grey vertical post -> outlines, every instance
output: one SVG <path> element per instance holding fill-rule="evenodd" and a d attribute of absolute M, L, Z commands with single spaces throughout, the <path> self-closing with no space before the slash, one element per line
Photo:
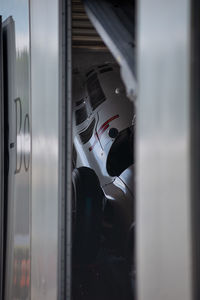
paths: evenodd
<path fill-rule="evenodd" d="M 32 237 L 31 288 L 31 299 L 44 300 L 53 300 L 57 299 L 58 285 L 58 229 L 59 185 L 58 181 L 59 167 L 59 22 L 58 18 L 59 0 L 30 0 L 30 6 L 31 28 L 31 81 L 32 113 Z"/>
<path fill-rule="evenodd" d="M 137 288 L 138 300 L 192 300 L 192 279 L 191 230 L 190 187 L 190 114 L 189 110 L 190 96 L 190 0 L 171 0 L 167 1 L 161 0 L 139 0 L 138 5 L 138 72 L 139 92 L 137 118 L 136 156 L 137 160 L 137 280 Z"/>

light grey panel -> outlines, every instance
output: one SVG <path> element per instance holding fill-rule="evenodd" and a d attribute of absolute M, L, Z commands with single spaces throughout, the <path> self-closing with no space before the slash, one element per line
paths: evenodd
<path fill-rule="evenodd" d="M 162 0 L 140 0 L 138 4 L 138 58 L 139 92 L 137 122 L 138 120 L 136 145 L 137 169 L 137 277 L 138 300 L 191 300 L 191 242 L 190 193 L 190 155 L 189 134 L 190 130 L 189 113 L 189 95 L 190 75 L 189 71 L 190 57 L 189 49 L 190 45 L 190 0 L 172 0 L 168 1 Z"/>
<path fill-rule="evenodd" d="M 32 253 L 31 276 L 31 282 L 32 286 L 31 295 L 32 300 L 45 300 L 57 299 L 57 276 L 58 242 L 58 141 L 58 108 L 59 104 L 58 77 L 58 69 L 59 65 L 58 52 L 58 0 L 32 0 L 30 4 L 31 12 L 31 45 L 32 49 L 31 54 L 32 112 Z"/>
<path fill-rule="evenodd" d="M 6 175 L 5 177 L 7 185 L 5 193 L 5 201 L 7 210 L 6 223 L 6 251 L 5 270 L 6 274 L 5 279 L 5 299 L 29 299 L 30 293 L 30 210 L 30 116 L 30 92 L 29 37 L 29 5 L 28 0 L 23 1 L 17 0 L 1 0 L 1 13 L 3 17 L 3 41 L 4 85 L 4 102 L 5 112 L 4 116 L 5 120 L 4 126 L 6 137 L 5 147 L 7 156 L 4 161 L 6 168 Z"/>

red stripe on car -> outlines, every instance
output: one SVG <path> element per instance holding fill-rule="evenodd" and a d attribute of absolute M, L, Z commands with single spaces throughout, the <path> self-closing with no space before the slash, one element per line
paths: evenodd
<path fill-rule="evenodd" d="M 114 116 L 109 119 L 104 123 L 101 126 L 98 131 L 95 135 L 96 140 L 95 141 L 93 145 L 89 148 L 89 151 L 92 151 L 94 147 L 104 132 L 109 126 L 109 123 L 114 120 L 120 117 L 118 116 L 120 115 L 116 115 Z"/>

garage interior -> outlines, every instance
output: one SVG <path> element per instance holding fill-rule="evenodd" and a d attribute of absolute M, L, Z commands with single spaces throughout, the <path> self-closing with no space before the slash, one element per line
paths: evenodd
<path fill-rule="evenodd" d="M 135 283 L 135 274 L 133 264 L 133 260 L 129 261 L 120 255 L 115 251 L 115 247 L 112 243 L 111 233 L 106 235 L 103 231 L 101 245 L 97 256 L 92 264 L 77 264 L 73 261 L 72 272 L 72 294 L 74 300 L 107 299 L 115 299 L 133 300 L 135 291 L 134 287 Z M 100 36 L 87 15 L 83 2 L 80 0 L 72 0 L 72 78 L 73 92 L 72 99 L 76 98 L 77 90 L 81 76 L 78 74 L 83 74 L 94 65 L 103 65 L 108 62 L 118 64 L 117 59 L 112 53 L 102 38 L 105 35 Z M 115 10 L 117 17 L 121 16 L 120 14 L 122 10 L 123 16 L 127 16 L 127 21 L 125 24 L 130 32 L 134 34 L 134 7 L 133 1 L 125 1 L 122 6 L 119 1 L 104 1 L 106 5 Z M 130 83 L 127 87 L 127 94 L 130 94 Z M 104 218 L 109 218 L 109 210 Z M 135 48 L 135 44 L 130 46 Z M 132 95 L 129 99 L 133 100 Z M 123 77 L 124 82 L 127 79 Z M 121 75 L 123 71 L 121 67 Z M 135 54 L 132 51 L 132 56 Z M 87 7 L 87 0 L 85 4 Z"/>

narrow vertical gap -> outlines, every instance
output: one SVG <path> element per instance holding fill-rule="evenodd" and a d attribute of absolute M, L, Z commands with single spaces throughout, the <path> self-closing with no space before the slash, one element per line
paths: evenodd
<path fill-rule="evenodd" d="M 4 248 L 3 250 L 4 244 L 4 112 L 3 91 L 3 55 L 2 34 L 2 18 L 0 15 L 0 117 L 0 146 L 0 197 L 0 298 L 3 299 L 3 270 L 4 252 Z"/>
<path fill-rule="evenodd" d="M 200 236 L 199 232 L 200 228 L 200 186 L 199 182 L 200 178 L 200 20 L 199 16 L 200 6 L 200 2 L 197 0 L 193 0 L 195 1 L 191 1 L 191 95 L 190 110 L 191 132 L 191 189 L 192 211 L 192 227 L 193 235 L 192 233 L 193 251 L 192 255 L 193 261 L 193 300 L 200 300 L 200 284 L 199 286 L 200 278 Z"/>
<path fill-rule="evenodd" d="M 127 88 L 127 80 L 131 82 L 131 74 L 126 72 L 126 81 L 122 75 L 122 69 L 130 54 L 131 60 L 130 64 L 133 68 L 134 54 L 132 41 L 134 33 L 134 20 L 130 17 L 135 15 L 135 6 L 133 1 L 124 1 L 121 5 L 119 1 L 92 1 L 72 0 L 72 117 L 73 147 L 74 153 L 72 178 L 74 191 L 73 206 L 73 218 L 72 285 L 72 296 L 74 300 L 107 299 L 134 299 L 135 272 L 133 255 L 134 247 L 134 172 L 133 143 L 134 137 L 135 113 L 134 104 L 130 100 L 133 94 L 128 92 L 135 89 L 132 81 L 132 89 Z M 120 59 L 115 54 L 114 48 L 122 49 L 122 45 L 126 45 L 124 49 L 131 49 L 130 53 L 121 51 Z M 106 27 L 107 30 L 99 30 L 100 27 Z M 108 44 L 108 38 L 114 42 Z M 124 43 L 123 36 L 127 36 Z M 101 26 L 98 26 L 97 18 Z M 98 205 L 99 201 L 103 205 Z M 122 59 L 123 63 L 119 63 Z"/>
<path fill-rule="evenodd" d="M 66 19 L 66 61 L 65 65 L 66 69 L 65 68 L 66 78 L 66 85 L 67 89 L 65 94 L 66 104 L 66 125 L 65 129 L 67 137 L 66 140 L 67 144 L 66 145 L 66 174 L 67 178 L 66 183 L 66 202 L 67 200 L 66 209 L 66 299 L 71 300 L 72 298 L 71 288 L 72 284 L 72 266 L 71 268 L 72 260 L 72 118 L 71 120 L 72 114 L 72 37 L 71 30 L 72 26 L 71 17 L 71 0 L 67 0 Z"/>
<path fill-rule="evenodd" d="M 59 212 L 58 240 L 58 299 L 65 300 L 71 300 L 71 249 L 72 245 L 71 240 L 71 161 L 72 163 L 71 152 L 72 145 L 71 138 L 71 64 L 71 0 L 60 0 L 59 3 Z"/>

